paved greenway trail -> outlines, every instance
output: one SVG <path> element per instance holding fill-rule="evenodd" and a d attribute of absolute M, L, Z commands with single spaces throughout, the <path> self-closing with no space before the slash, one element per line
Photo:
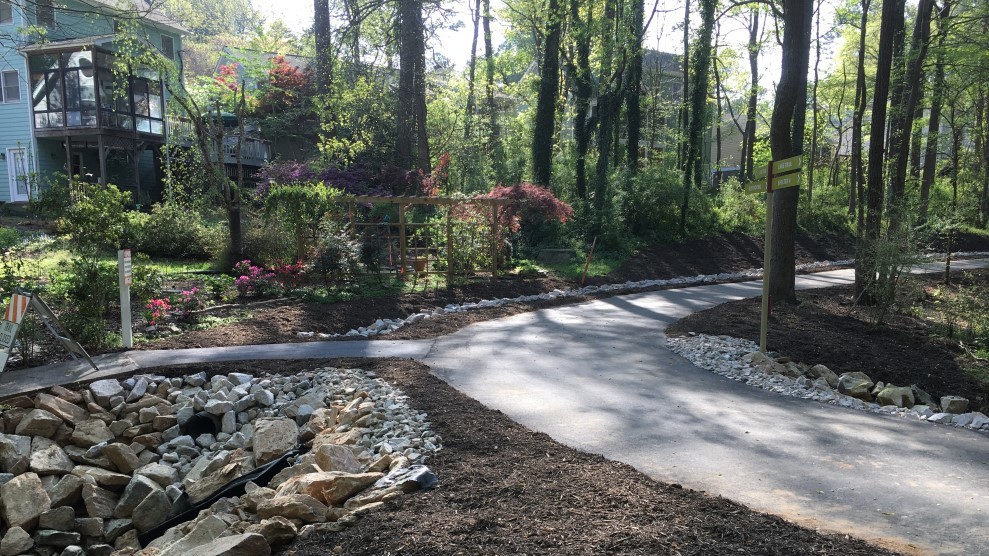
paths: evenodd
<path fill-rule="evenodd" d="M 102 372 L 93 373 L 68 364 L 6 374 L 0 382 L 0 397 L 16 391 L 167 364 L 256 359 L 401 356 L 415 358 L 429 365 L 434 373 L 464 393 L 565 444 L 630 464 L 656 479 L 720 495 L 804 525 L 844 532 L 906 552 L 967 555 L 989 554 L 989 436 L 970 431 L 836 407 L 759 390 L 700 369 L 665 348 L 664 328 L 682 317 L 726 301 L 760 295 L 760 281 L 640 293 L 519 314 L 508 318 L 478 323 L 436 340 L 308 343 L 127 353 L 98 357 Z M 852 271 L 841 270 L 797 277 L 798 289 L 850 283 Z"/>

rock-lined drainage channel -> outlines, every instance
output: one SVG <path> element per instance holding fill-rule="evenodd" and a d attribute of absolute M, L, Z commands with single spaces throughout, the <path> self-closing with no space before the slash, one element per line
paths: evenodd
<path fill-rule="evenodd" d="M 238 554 L 263 555 L 301 535 L 339 530 L 384 502 L 436 482 L 423 463 L 442 446 L 442 440 L 431 431 L 425 414 L 411 410 L 403 393 L 368 372 L 357 369 L 322 368 L 289 376 L 258 377 L 240 373 L 208 377 L 205 372 L 172 378 L 150 375 L 96 381 L 76 391 L 56 386 L 49 392 L 6 399 L 0 422 L 0 516 L 3 522 L 0 555 L 76 556 L 149 555 L 169 556 Z M 191 520 L 159 532 L 162 523 L 203 501 L 236 479 L 298 448 L 301 453 L 264 485 L 246 482 L 241 495 L 220 498 Z M 150 533 L 163 533 L 142 549 L 137 539 Z"/>
<path fill-rule="evenodd" d="M 989 433 L 989 417 L 980 412 L 967 412 L 969 400 L 949 395 L 936 400 L 915 385 L 899 386 L 873 382 L 865 373 L 853 372 L 837 375 L 825 366 L 792 361 L 784 355 L 760 353 L 757 343 L 748 340 L 721 335 L 692 334 L 687 336 L 667 338 L 667 347 L 696 366 L 746 384 L 783 395 L 818 401 L 853 409 L 922 420 L 933 423 L 966 428 Z"/>

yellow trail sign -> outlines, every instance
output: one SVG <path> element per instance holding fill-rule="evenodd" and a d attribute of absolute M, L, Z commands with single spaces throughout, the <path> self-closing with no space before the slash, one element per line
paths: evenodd
<path fill-rule="evenodd" d="M 746 193 L 758 193 L 765 192 L 767 188 L 766 183 L 766 179 L 761 179 L 749 182 L 744 185 L 744 189 Z"/>
<path fill-rule="evenodd" d="M 780 174 L 799 169 L 802 167 L 802 156 L 800 155 L 774 162 L 773 165 L 773 171 L 774 175 Z"/>
<path fill-rule="evenodd" d="M 793 187 L 800 185 L 802 180 L 802 172 L 799 172 L 783 176 L 774 177 L 772 181 L 772 189 L 775 190 Z"/>
<path fill-rule="evenodd" d="M 753 172 L 753 178 L 759 179 L 766 178 L 768 174 L 768 165 L 764 165 L 754 169 Z"/>

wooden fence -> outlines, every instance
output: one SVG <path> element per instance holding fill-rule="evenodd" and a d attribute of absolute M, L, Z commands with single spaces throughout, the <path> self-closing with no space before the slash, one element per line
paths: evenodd
<path fill-rule="evenodd" d="M 480 208 L 485 217 L 484 226 L 487 230 L 487 240 L 490 251 L 490 271 L 492 279 L 498 275 L 498 263 L 501 246 L 499 224 L 499 210 L 512 200 L 476 197 L 468 198 L 444 197 L 407 197 L 351 196 L 339 198 L 339 202 L 346 203 L 351 232 L 356 237 L 371 238 L 385 242 L 388 248 L 389 265 L 396 273 L 415 272 L 421 275 L 436 274 L 445 274 L 448 285 L 452 284 L 455 275 L 453 220 L 448 213 L 442 223 L 416 222 L 410 207 L 421 206 L 445 207 L 451 211 L 456 205 L 473 205 Z M 432 245 L 424 246 L 409 241 L 420 234 L 416 231 L 424 229 L 445 239 L 446 269 L 438 271 L 433 268 L 433 263 L 440 260 L 440 253 Z M 383 221 L 378 222 L 362 219 L 359 206 L 389 205 L 397 206 L 397 222 Z"/>

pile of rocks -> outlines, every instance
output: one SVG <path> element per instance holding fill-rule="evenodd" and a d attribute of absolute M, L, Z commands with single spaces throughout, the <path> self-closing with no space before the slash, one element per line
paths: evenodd
<path fill-rule="evenodd" d="M 435 479 L 421 463 L 441 447 L 441 439 L 430 431 L 425 415 L 411 410 L 401 392 L 362 370 L 327 368 L 288 376 L 258 377 L 240 373 L 211 376 L 201 373 L 181 377 L 137 376 L 126 380 L 102 379 L 76 391 L 57 386 L 49 392 L 3 400 L 0 426 L 0 556 L 24 554 L 50 555 L 167 554 L 269 554 L 270 548 L 314 529 L 331 530 L 353 522 L 356 515 Z M 175 526 L 142 550 L 137 538 L 193 505 L 202 503 L 231 481 L 298 448 L 302 454 L 262 486 L 248 482 L 243 495 L 219 499 L 192 521 Z"/>
<path fill-rule="evenodd" d="M 783 356 L 761 353 L 754 342 L 728 336 L 691 334 L 687 336 L 666 338 L 669 348 L 699 367 L 741 382 L 780 394 L 814 400 L 850 408 L 919 419 L 931 422 L 989 432 L 989 417 L 979 412 L 967 412 L 969 400 L 956 396 L 942 396 L 938 403 L 927 393 L 916 386 L 898 386 L 874 381 L 863 372 L 849 372 L 838 375 L 825 366 L 794 362 Z"/>

